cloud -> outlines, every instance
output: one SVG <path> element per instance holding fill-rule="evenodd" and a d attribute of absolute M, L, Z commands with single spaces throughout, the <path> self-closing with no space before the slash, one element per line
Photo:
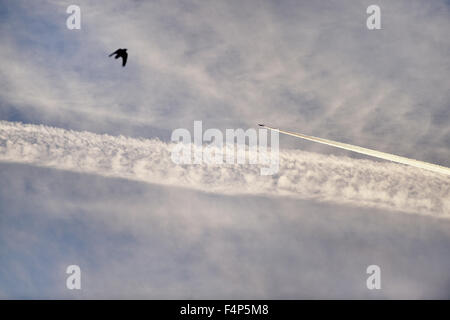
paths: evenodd
<path fill-rule="evenodd" d="M 187 127 L 195 120 L 203 120 L 208 126 L 222 129 L 251 126 L 260 121 L 291 130 L 349 143 L 450 167 L 448 111 L 449 93 L 447 89 L 450 41 L 447 35 L 449 27 L 449 8 L 445 1 L 379 1 L 382 12 L 382 31 L 368 31 L 365 25 L 367 2 L 344 1 L 319 3 L 307 1 L 248 1 L 244 4 L 237 1 L 200 3 L 196 1 L 150 2 L 111 1 L 105 4 L 94 1 L 79 1 L 82 12 L 82 30 L 68 31 L 65 26 L 65 9 L 71 2 L 38 1 L 31 6 L 21 1 L 8 3 L 9 14 L 2 20 L 4 49 L 0 54 L 1 60 L 9 62 L 0 66 L 2 86 L 9 89 L 0 93 L 0 102 L 11 110 L 0 115 L 3 120 L 39 123 L 77 130 L 150 137 L 157 131 L 163 141 L 169 140 L 171 129 Z M 124 71 L 106 56 L 118 47 L 128 47 L 130 55 L 129 64 Z M 300 144 L 302 148 L 313 151 L 320 147 L 308 144 Z M 287 139 L 283 142 L 290 148 L 300 146 Z"/>
<path fill-rule="evenodd" d="M 280 168 L 278 173 L 272 176 L 260 176 L 260 166 L 247 164 L 241 165 L 213 165 L 204 163 L 200 165 L 176 165 L 171 158 L 171 151 L 174 146 L 158 140 L 138 139 L 72 131 L 40 125 L 27 125 L 2 121 L 0 125 L 0 160 L 5 161 L 30 164 L 85 173 L 90 173 L 180 187 L 221 194 L 234 195 L 246 195 L 284 196 L 357 205 L 431 215 L 438 217 L 450 218 L 450 177 L 418 169 L 389 163 L 322 155 L 308 152 L 289 150 L 280 150 Z"/>
<path fill-rule="evenodd" d="M 448 248 L 450 236 L 450 220 L 418 215 L 396 214 L 384 210 L 289 198 L 243 195 L 228 196 L 157 184 L 153 184 L 22 164 L 1 162 L 0 167 L 0 253 L 0 286 L 6 298 L 49 298 L 202 299 L 265 299 L 330 298 L 389 299 L 448 298 L 450 280 Z M 66 266 L 78 264 L 82 271 L 82 291 L 66 290 Z M 382 290 L 367 290 L 366 285 L 366 267 L 371 264 L 380 265 L 382 273 Z"/>
<path fill-rule="evenodd" d="M 67 8 L 72 1 L 2 1 L 0 8 L 0 61 L 0 126 L 0 296 L 5 297 L 57 298 L 66 297 L 165 298 L 449 298 L 449 179 L 437 174 L 390 163 L 373 161 L 282 136 L 280 174 L 262 178 L 258 166 L 176 166 L 170 159 L 170 133 L 177 128 L 191 128 L 194 120 L 202 120 L 206 128 L 249 128 L 258 122 L 450 167 L 449 100 L 450 15 L 448 1 L 379 0 L 383 30 L 369 31 L 366 27 L 366 9 L 372 1 L 231 0 L 227 1 L 77 1 L 82 11 L 82 30 L 73 31 L 66 29 Z M 80 263 L 85 281 L 82 294 L 65 290 L 65 266 Z M 365 287 L 367 265 L 375 263 L 382 267 L 383 291 L 370 293 Z M 126 68 L 106 56 L 121 46 L 131 53 Z"/>

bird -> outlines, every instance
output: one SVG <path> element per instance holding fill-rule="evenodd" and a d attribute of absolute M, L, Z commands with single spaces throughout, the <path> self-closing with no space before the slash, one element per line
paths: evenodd
<path fill-rule="evenodd" d="M 119 49 L 109 55 L 109 57 L 115 55 L 115 59 L 119 59 L 117 58 L 121 57 L 123 61 L 122 60 L 122 64 L 123 68 L 126 64 L 128 55 L 127 53 L 127 49 L 125 48 L 126 49 L 119 48 Z"/>

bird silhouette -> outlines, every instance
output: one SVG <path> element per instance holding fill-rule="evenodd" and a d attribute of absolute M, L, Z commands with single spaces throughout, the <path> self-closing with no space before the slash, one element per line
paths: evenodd
<path fill-rule="evenodd" d="M 117 50 L 109 55 L 109 57 L 115 55 L 115 59 L 118 59 L 120 56 L 122 59 L 122 66 L 124 67 L 126 64 L 128 55 L 127 53 L 127 49 L 121 49 L 121 48 Z"/>

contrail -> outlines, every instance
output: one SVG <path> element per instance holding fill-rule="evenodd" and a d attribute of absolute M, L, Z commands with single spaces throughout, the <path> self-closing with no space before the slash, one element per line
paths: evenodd
<path fill-rule="evenodd" d="M 450 175 L 450 168 L 430 163 L 404 157 L 357 146 L 326 139 L 316 137 L 288 131 L 277 129 L 263 124 L 259 124 L 259 126 L 266 128 L 270 130 L 277 131 L 288 135 L 323 144 L 355 152 L 366 155 L 372 156 L 378 158 L 395 162 L 419 168 L 424 169 L 443 174 Z"/>
<path fill-rule="evenodd" d="M 270 197 L 284 197 L 329 202 L 362 207 L 370 207 L 399 212 L 415 213 L 450 219 L 450 180 L 449 176 L 388 162 L 377 162 L 365 159 L 357 159 L 320 154 L 298 150 L 279 150 L 279 172 L 271 176 L 261 176 L 260 170 L 263 165 L 241 164 L 214 164 L 180 165 L 173 162 L 171 156 L 173 149 L 177 144 L 163 142 L 157 139 L 140 139 L 68 130 L 41 125 L 33 125 L 14 122 L 0 121 L 0 161 L 19 163 L 89 174 L 120 178 L 173 187 L 177 187 L 230 196 L 256 195 Z M 194 151 L 198 146 L 192 144 Z"/>

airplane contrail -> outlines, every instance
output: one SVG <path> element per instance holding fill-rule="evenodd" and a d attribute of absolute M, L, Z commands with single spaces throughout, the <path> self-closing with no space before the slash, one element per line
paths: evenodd
<path fill-rule="evenodd" d="M 450 219 L 450 176 L 386 162 L 382 163 L 369 160 L 319 154 L 298 150 L 279 150 L 279 172 L 271 176 L 264 176 L 260 174 L 261 165 L 253 165 L 249 163 L 237 165 L 217 165 L 205 163 L 192 165 L 179 165 L 172 160 L 171 154 L 177 144 L 164 142 L 157 139 L 147 139 L 105 135 L 85 131 L 81 132 L 46 126 L 3 121 L 0 120 L 0 163 L 9 162 L 70 171 L 138 181 L 170 187 L 185 188 L 205 192 L 233 196 L 253 195 L 275 197 L 287 197 L 299 199 L 329 202 L 410 213 L 421 214 Z M 202 147 L 191 144 L 192 151 Z M 220 147 L 213 152 L 225 152 Z"/>
<path fill-rule="evenodd" d="M 302 134 L 278 129 L 262 124 L 257 124 L 260 126 L 272 130 L 280 132 L 284 134 L 327 145 L 332 146 L 343 149 L 370 156 L 403 164 L 408 165 L 419 168 L 424 169 L 443 174 L 450 175 L 450 168 L 430 163 L 408 158 L 396 155 L 378 151 L 349 144 Z"/>

